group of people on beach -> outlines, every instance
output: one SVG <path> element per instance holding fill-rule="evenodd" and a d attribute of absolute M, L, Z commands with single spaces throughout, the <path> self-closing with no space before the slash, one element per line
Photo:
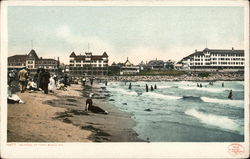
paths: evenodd
<path fill-rule="evenodd" d="M 43 68 L 38 68 L 35 75 L 32 77 L 29 72 L 29 70 L 25 67 L 23 67 L 19 72 L 16 70 L 12 70 L 8 72 L 8 86 L 15 87 L 13 86 L 14 81 L 17 81 L 18 83 L 20 92 L 23 93 L 27 90 L 36 91 L 42 91 L 46 94 L 48 94 L 49 90 L 50 92 L 54 92 L 57 89 L 62 89 L 63 86 L 64 91 L 66 87 L 70 85 L 69 78 L 67 74 L 65 74 L 59 78 L 55 75 L 51 75 L 49 71 Z"/>

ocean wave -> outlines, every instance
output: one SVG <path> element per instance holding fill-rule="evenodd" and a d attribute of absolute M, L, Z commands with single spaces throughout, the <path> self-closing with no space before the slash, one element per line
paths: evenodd
<path fill-rule="evenodd" d="M 238 100 L 224 99 L 211 98 L 207 97 L 201 97 L 202 101 L 210 103 L 215 103 L 226 104 L 231 105 L 242 106 L 244 105 L 244 101 L 242 100 Z"/>
<path fill-rule="evenodd" d="M 133 95 L 137 95 L 137 93 L 136 92 L 123 89 L 119 88 L 108 88 L 109 92 L 110 91 L 118 92 L 122 94 Z"/>
<path fill-rule="evenodd" d="M 174 86 L 172 86 L 157 86 L 157 88 L 170 88 Z"/>
<path fill-rule="evenodd" d="M 204 88 L 196 87 L 180 87 L 181 89 L 190 90 L 197 90 L 201 91 L 216 92 L 221 92 L 226 91 L 226 89 L 214 88 L 208 88 L 202 87 Z"/>
<path fill-rule="evenodd" d="M 185 100 L 199 101 L 203 101 L 201 99 L 201 97 L 195 96 L 183 96 L 182 99 Z"/>
<path fill-rule="evenodd" d="M 230 119 L 226 116 L 221 116 L 210 114 L 206 114 L 202 112 L 200 112 L 195 109 L 190 109 L 186 111 L 185 110 L 185 114 L 192 116 L 198 119 L 203 123 L 210 125 L 211 125 L 225 129 L 236 131 L 239 131 L 239 127 L 235 120 Z"/>
<path fill-rule="evenodd" d="M 218 92 L 231 91 L 229 90 L 236 91 L 244 91 L 244 89 L 242 90 L 243 89 L 239 89 L 231 88 L 233 89 L 227 88 L 208 88 L 203 86 L 202 88 L 194 86 L 193 87 L 189 87 L 183 86 L 184 87 L 179 87 L 180 89 L 189 90 L 195 90 L 204 91 L 216 93 Z"/>
<path fill-rule="evenodd" d="M 143 93 L 143 95 L 144 95 L 156 98 L 165 99 L 181 99 L 182 97 L 167 95 L 165 95 L 153 92 L 146 92 L 148 93 Z"/>

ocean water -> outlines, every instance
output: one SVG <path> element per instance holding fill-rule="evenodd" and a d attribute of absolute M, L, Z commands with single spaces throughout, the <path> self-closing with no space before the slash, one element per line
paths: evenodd
<path fill-rule="evenodd" d="M 225 87 L 222 87 L 222 81 L 214 82 L 212 86 L 207 82 L 199 82 L 203 86 L 202 88 L 198 87 L 196 82 L 183 81 L 177 82 L 171 82 L 163 81 L 161 82 L 132 82 L 132 89 L 128 90 L 129 83 L 121 82 L 110 82 L 106 88 L 110 95 L 109 99 L 111 103 L 123 111 L 129 112 L 133 114 L 132 118 L 136 121 L 137 125 L 134 129 L 138 134 L 141 139 L 150 141 L 151 142 L 235 142 L 244 141 L 244 81 L 223 81 Z M 230 90 L 233 90 L 233 100 L 227 98 Z M 150 86 L 157 84 L 157 89 L 150 91 Z M 149 87 L 149 92 L 145 92 L 145 86 L 147 83 Z M 146 109 L 150 109 L 152 111 L 146 111 Z"/>

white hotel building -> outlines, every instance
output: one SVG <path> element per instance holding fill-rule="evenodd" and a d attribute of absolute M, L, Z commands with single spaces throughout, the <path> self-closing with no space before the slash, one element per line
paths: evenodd
<path fill-rule="evenodd" d="M 203 51 L 199 51 L 195 50 L 195 53 L 183 58 L 179 63 L 181 62 L 182 64 L 182 69 L 186 70 L 201 71 L 209 70 L 210 71 L 221 71 L 219 70 L 228 71 L 244 71 L 244 63 L 245 59 L 244 54 L 244 50 L 234 50 L 234 47 L 230 50 L 218 50 L 205 48 Z"/>
<path fill-rule="evenodd" d="M 85 55 L 76 55 L 73 51 L 70 55 L 70 60 L 69 71 L 70 75 L 74 76 L 78 76 L 95 75 L 107 75 L 108 73 L 108 56 L 106 52 L 105 52 L 101 55 L 92 55 L 92 53 L 90 52 L 86 52 Z"/>

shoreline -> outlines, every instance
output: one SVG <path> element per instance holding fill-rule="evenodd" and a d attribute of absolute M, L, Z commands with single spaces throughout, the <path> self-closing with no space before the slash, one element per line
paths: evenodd
<path fill-rule="evenodd" d="M 16 93 L 26 103 L 22 104 L 8 104 L 8 142 L 83 142 L 143 142 L 143 140 L 139 139 L 133 128 L 137 123 L 131 118 L 132 115 L 126 112 L 123 112 L 103 98 L 93 98 L 93 104 L 109 112 L 108 115 L 89 112 L 84 111 L 86 98 L 83 93 L 83 87 L 80 85 L 72 84 L 67 91 L 60 90 L 56 90 L 54 94 L 50 93 L 46 95 L 39 91 L 30 93 L 26 91 L 25 93 Z M 102 88 L 99 87 L 98 84 L 94 84 L 93 88 L 84 93 L 92 92 L 100 95 Z"/>

